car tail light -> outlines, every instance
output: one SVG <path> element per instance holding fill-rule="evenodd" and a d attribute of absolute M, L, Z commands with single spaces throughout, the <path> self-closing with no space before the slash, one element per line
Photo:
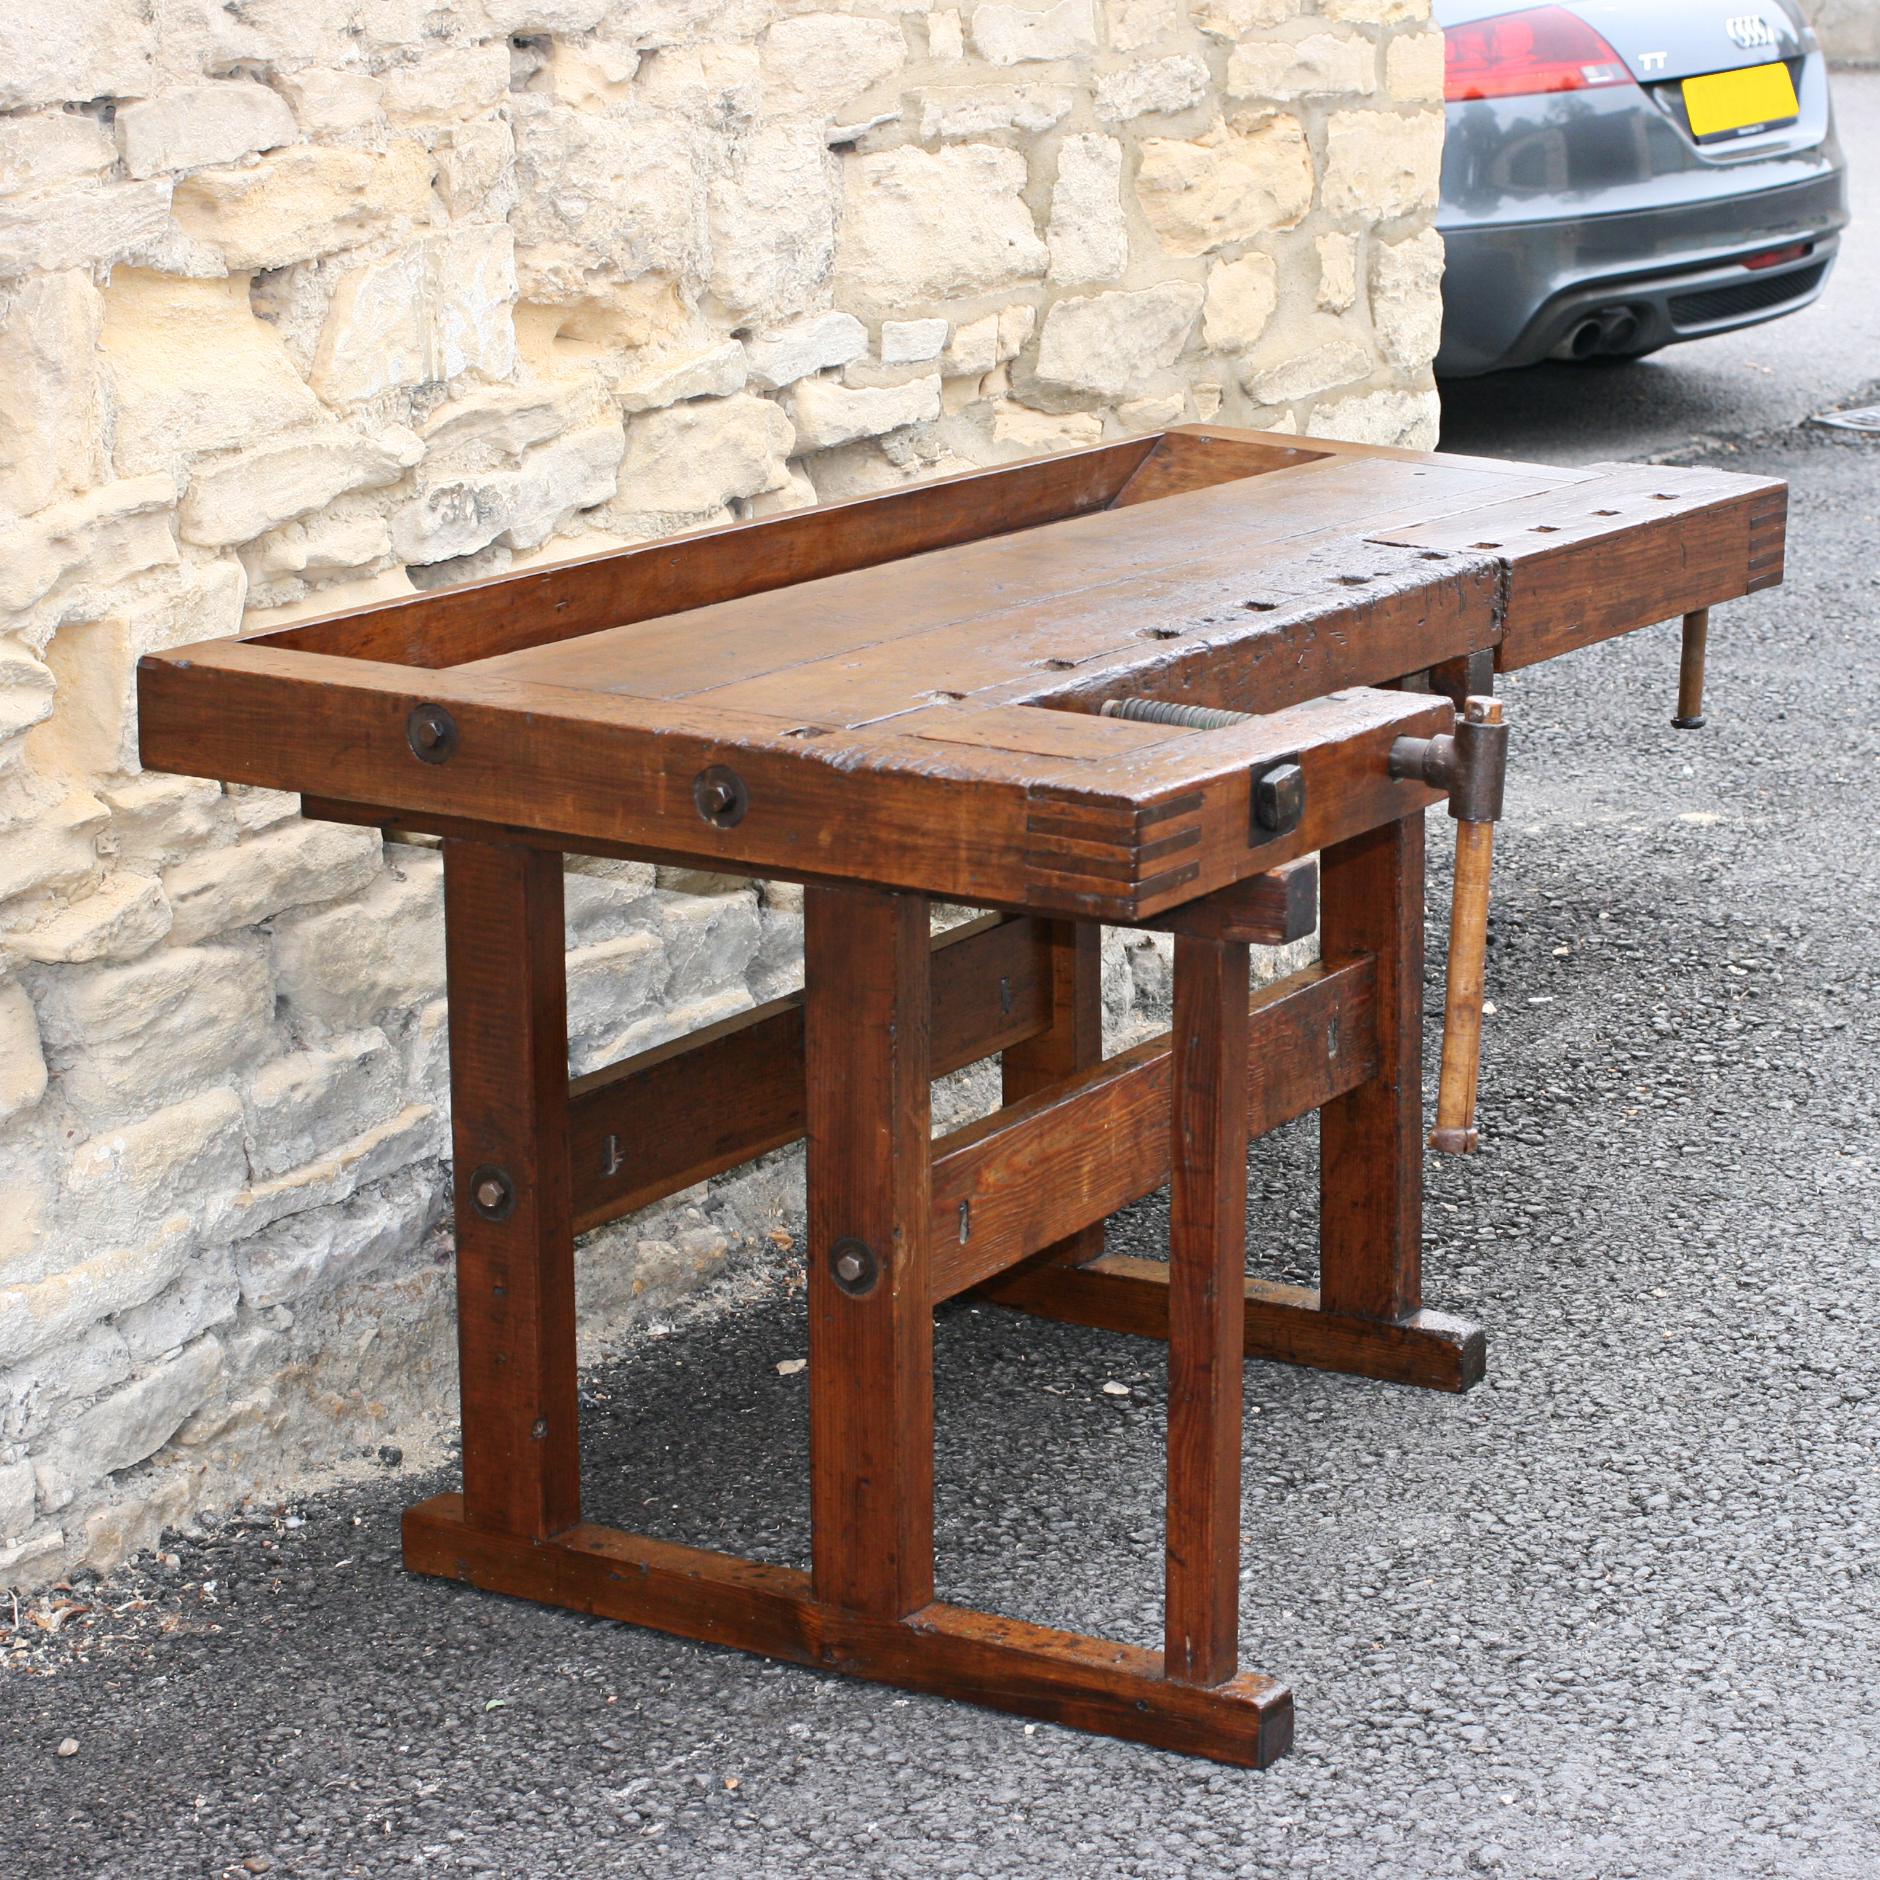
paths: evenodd
<path fill-rule="evenodd" d="M 1630 83 L 1630 76 L 1615 50 L 1592 26 L 1560 6 L 1545 6 L 1446 28 L 1445 97 L 1451 102 L 1586 90 Z"/>
<path fill-rule="evenodd" d="M 1802 259 L 1811 252 L 1812 243 L 1802 242 L 1754 255 L 1744 260 L 1742 265 L 1746 270 L 1759 271 Z"/>

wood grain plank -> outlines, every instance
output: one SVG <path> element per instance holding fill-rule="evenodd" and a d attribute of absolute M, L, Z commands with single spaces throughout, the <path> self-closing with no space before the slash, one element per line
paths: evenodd
<path fill-rule="evenodd" d="M 457 1497 L 441 1496 L 406 1511 L 403 1534 L 406 1567 L 500 1592 L 914 1691 L 929 1693 L 1247 1768 L 1265 1767 L 1291 1747 L 1293 1716 L 1291 1695 L 1271 1677 L 1249 1672 L 1210 1688 L 1165 1679 L 1159 1653 L 936 1602 L 902 1619 L 839 1609 L 814 1597 L 808 1575 L 588 1524 L 547 1545 L 530 1547 L 467 1526 Z"/>
<path fill-rule="evenodd" d="M 813 887 L 805 895 L 805 1050 L 808 1127 L 810 1438 L 813 1581 L 817 1599 L 876 1617 L 901 1618 L 933 1599 L 933 1448 L 932 1323 L 928 1264 L 931 1058 L 928 905 L 923 896 Z M 844 1246 L 858 1248 L 871 1270 L 865 1284 L 846 1291 L 835 1270 Z"/>
<path fill-rule="evenodd" d="M 472 1524 L 533 1541 L 556 1533 L 580 1520 L 572 1228 L 568 1174 L 562 876 L 560 857 L 538 851 L 455 840 L 444 845 L 444 872 L 465 1506 Z M 507 1208 L 493 1219 L 475 1204 L 480 1182 L 497 1180 L 507 1186 Z"/>
<path fill-rule="evenodd" d="M 1238 1657 L 1242 1387 L 1242 1297 L 1246 1239 L 1249 950 L 1245 945 L 1177 935 L 1174 948 L 1174 1021 L 1171 1035 L 1169 1385 L 1167 1447 L 1165 1668 L 1172 1678 L 1205 1686 L 1232 1677 Z"/>
<path fill-rule="evenodd" d="M 798 1139 L 808 1126 L 801 991 L 578 1079 L 570 1087 L 570 1151 L 575 1230 L 583 1232 Z M 939 1077 L 994 1053 L 1017 1049 L 1052 1022 L 1052 953 L 1032 920 L 991 915 L 934 937 L 931 954 L 933 1071 Z"/>
<path fill-rule="evenodd" d="M 1328 850 L 1321 856 L 1321 947 L 1328 960 L 1363 954 L 1375 960 L 1376 1068 L 1371 1076 L 1321 1110 L 1320 1195 L 1321 1298 L 1328 1311 L 1395 1321 L 1420 1308 L 1423 1150 L 1421 1080 L 1423 970 L 1424 826 L 1421 816 L 1386 824 Z"/>
<path fill-rule="evenodd" d="M 1163 1185 L 1170 1171 L 1170 1040 L 1153 1039 L 993 1116 L 964 1126 L 935 1142 L 932 1181 L 932 1282 L 936 1301 L 991 1280 L 986 1295 L 998 1298 L 996 1276 Z M 1258 1137 L 1368 1079 L 1375 1072 L 1375 974 L 1370 962 L 1356 959 L 1330 969 L 1317 964 L 1253 994 L 1248 1021 L 1247 1136 Z"/>

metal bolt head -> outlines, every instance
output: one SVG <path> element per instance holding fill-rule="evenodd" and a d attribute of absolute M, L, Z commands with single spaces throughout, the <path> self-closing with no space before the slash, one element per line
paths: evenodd
<path fill-rule="evenodd" d="M 830 1271 L 838 1286 L 852 1296 L 864 1295 L 873 1289 L 879 1274 L 878 1262 L 872 1250 L 860 1238 L 844 1237 L 834 1243 L 829 1256 Z"/>
<path fill-rule="evenodd" d="M 476 1213 L 486 1220 L 499 1221 L 506 1219 L 514 1210 L 516 1198 L 515 1187 L 506 1170 L 492 1165 L 487 1165 L 474 1170 L 469 1185 L 469 1198 Z"/>
<path fill-rule="evenodd" d="M 1268 834 L 1284 834 L 1296 829 L 1303 819 L 1306 800 L 1306 776 L 1297 762 L 1285 761 L 1271 765 L 1253 780 L 1253 811 L 1256 828 Z"/>
<path fill-rule="evenodd" d="M 427 764 L 443 764 L 456 752 L 459 739 L 458 729 L 452 715 L 439 704 L 421 704 L 412 710 L 407 719 L 407 743 L 414 756 Z"/>
<path fill-rule="evenodd" d="M 693 791 L 695 806 L 703 819 L 719 828 L 728 829 L 741 822 L 749 807 L 749 793 L 741 777 L 726 765 L 713 765 L 700 772 L 694 780 Z"/>

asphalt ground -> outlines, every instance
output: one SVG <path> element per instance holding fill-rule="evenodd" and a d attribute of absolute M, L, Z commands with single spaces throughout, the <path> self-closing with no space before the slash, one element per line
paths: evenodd
<path fill-rule="evenodd" d="M 1285 1677 L 1298 1699 L 1297 1751 L 1265 1775 L 1239 1772 L 420 1580 L 399 1569 L 397 1512 L 449 1479 L 399 1473 L 207 1525 L 104 1581 L 81 1581 L 0 1618 L 0 1877 L 243 1875 L 1210 1876 L 1307 1874 L 1366 1880 L 1497 1874 L 1551 1880 L 1872 1880 L 1880 1863 L 1880 1391 L 1872 1329 L 1880 1267 L 1880 729 L 1876 725 L 1880 444 L 1764 421 L 1760 409 L 1711 412 L 1709 460 L 1794 481 L 1789 584 L 1716 614 L 1709 728 L 1672 732 L 1675 626 L 1574 655 L 1506 683 L 1516 751 L 1496 877 L 1480 1157 L 1431 1163 L 1427 1297 L 1488 1327 L 1490 1379 L 1460 1400 L 1262 1364 L 1248 1368 L 1242 1661 Z M 1150 1645 L 1159 1637 L 1164 1355 L 1159 1345 L 954 1307 L 937 1324 L 941 1595 Z M 587 1378 L 588 1505 L 596 1519 L 793 1563 L 806 1559 L 805 1392 L 802 1294 L 785 1261 Z M 1310 1272 L 1316 1142 L 1309 1123 L 1255 1146 L 1249 1242 L 1258 1271 Z M 1472 448 L 1542 456 L 1518 401 L 1489 392 L 1456 413 Z M 1441 817 L 1432 818 L 1431 1059 L 1447 891 Z M 1112 1226 L 1112 1246 L 1158 1252 L 1166 1215 L 1152 1199 Z M 1596 456 L 1666 454 L 1616 418 Z M 1696 372 L 1698 347 L 1626 371 Z M 1874 336 L 1875 299 L 1847 310 Z"/>

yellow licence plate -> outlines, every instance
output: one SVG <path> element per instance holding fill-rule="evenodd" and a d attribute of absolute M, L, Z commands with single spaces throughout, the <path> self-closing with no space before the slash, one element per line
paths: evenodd
<path fill-rule="evenodd" d="M 1790 71 L 1785 63 L 1775 62 L 1683 80 L 1682 90 L 1693 134 L 1700 139 L 1722 133 L 1757 128 L 1795 118 L 1799 113 L 1799 105 Z"/>

